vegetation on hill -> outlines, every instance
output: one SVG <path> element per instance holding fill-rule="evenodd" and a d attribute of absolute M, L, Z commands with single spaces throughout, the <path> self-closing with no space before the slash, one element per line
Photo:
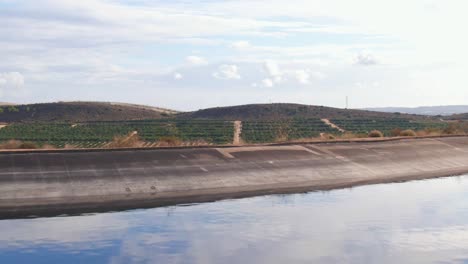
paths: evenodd
<path fill-rule="evenodd" d="M 179 115 L 185 118 L 200 118 L 213 119 L 236 120 L 276 120 L 280 119 L 307 118 L 321 119 L 323 118 L 332 119 L 369 118 L 396 118 L 419 119 L 434 119 L 431 117 L 405 114 L 395 113 L 388 113 L 362 110 L 346 109 L 342 109 L 322 106 L 318 106 L 295 104 L 279 104 L 256 104 L 236 106 L 209 108 L 187 113 L 185 113 Z"/>
<path fill-rule="evenodd" d="M 366 111 L 294 104 L 263 104 L 213 108 L 184 113 L 153 107 L 126 104 L 79 102 L 38 104 L 30 105 L 12 105 L 0 107 L 0 148 L 9 148 L 13 146 L 33 148 L 33 144 L 39 148 L 94 148 L 139 146 L 146 147 L 191 145 L 232 144 L 234 139 L 235 121 L 240 120 L 238 141 L 246 143 L 264 143 L 294 141 L 347 139 L 354 138 L 392 136 L 418 136 L 450 134 L 468 134 L 468 126 L 463 122 L 446 122 L 437 117 Z"/>
<path fill-rule="evenodd" d="M 468 113 L 465 113 L 461 114 L 456 114 L 446 117 L 444 117 L 444 119 L 451 120 L 468 120 Z"/>
<path fill-rule="evenodd" d="M 162 119 L 158 120 L 134 121 L 96 122 L 81 123 L 77 124 L 67 123 L 26 123 L 12 124 L 0 129 L 0 142 L 5 142 L 11 140 L 15 140 L 27 142 L 34 142 L 41 146 L 44 144 L 52 145 L 60 148 L 68 146 L 91 148 L 106 146 L 110 141 L 112 146 L 119 146 L 126 145 L 121 142 L 127 142 L 128 135 L 138 136 L 139 140 L 146 142 L 141 146 L 149 146 L 172 145 L 176 142 L 190 145 L 202 143 L 209 144 L 227 144 L 232 142 L 234 135 L 233 126 L 233 122 L 217 120 L 187 120 Z"/>
<path fill-rule="evenodd" d="M 144 106 L 98 102 L 60 102 L 58 103 L 50 103 L 23 105 L 8 105 L 0 106 L 0 122 L 10 123 L 19 122 L 77 122 L 100 121 L 129 120 L 155 119 L 164 118 L 172 115 L 175 111 Z"/>
<path fill-rule="evenodd" d="M 260 121 L 294 119 L 353 119 L 360 118 L 364 119 L 385 118 L 393 119 L 400 118 L 411 120 L 437 120 L 441 118 L 439 117 L 394 113 L 388 113 L 362 110 L 334 108 L 330 107 L 295 104 L 257 104 L 223 107 L 209 108 L 191 112 L 184 112 L 180 113 L 173 110 L 141 105 L 118 103 L 94 102 L 60 102 L 56 103 L 50 103 L 23 105 L 0 105 L 0 123 L 35 122 L 79 122 L 102 121 L 122 121 L 155 119 L 168 118 L 191 119 L 206 119 L 254 121 Z M 468 113 L 466 117 L 468 120 Z"/>
<path fill-rule="evenodd" d="M 378 130 L 386 136 L 398 136 L 402 130 L 411 130 L 418 131 L 428 129 L 438 129 L 442 130 L 448 125 L 443 122 L 435 120 L 431 121 L 416 121 L 400 118 L 375 118 L 373 119 L 331 119 L 332 122 L 342 128 L 349 132 L 360 134 L 367 134 L 373 130 Z"/>
<path fill-rule="evenodd" d="M 244 142 L 251 143 L 282 142 L 301 139 L 320 137 L 320 135 L 324 133 L 333 134 L 340 134 L 339 130 L 328 125 L 319 119 L 294 119 L 290 120 L 262 121 L 244 121 L 242 124 L 242 132 L 241 136 Z"/>

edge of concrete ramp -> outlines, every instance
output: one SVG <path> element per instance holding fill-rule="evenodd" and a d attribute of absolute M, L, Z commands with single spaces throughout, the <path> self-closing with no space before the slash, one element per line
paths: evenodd
<path fill-rule="evenodd" d="M 204 202 L 268 194 L 291 193 L 350 187 L 359 185 L 413 180 L 456 175 L 468 173 L 468 137 L 443 137 L 418 139 L 369 142 L 359 141 L 336 143 L 306 143 L 263 145 L 259 146 L 147 149 L 127 149 L 115 151 L 61 151 L 0 153 L 0 218 L 16 218 L 110 211 Z"/>

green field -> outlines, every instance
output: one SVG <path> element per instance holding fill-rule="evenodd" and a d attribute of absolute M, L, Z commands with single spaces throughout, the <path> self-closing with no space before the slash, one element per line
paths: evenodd
<path fill-rule="evenodd" d="M 446 127 L 446 123 L 433 121 L 429 122 L 423 121 L 412 121 L 405 119 L 400 119 L 396 118 L 392 119 L 384 118 L 386 119 L 375 119 L 335 119 L 329 120 L 341 128 L 347 131 L 359 134 L 367 134 L 373 130 L 378 130 L 382 132 L 386 136 L 390 136 L 393 129 L 398 129 L 405 130 L 410 129 L 415 131 L 433 128 L 438 129 L 442 129 Z"/>
<path fill-rule="evenodd" d="M 145 142 L 145 146 L 151 146 L 162 139 L 167 138 L 173 138 L 185 142 L 203 141 L 212 144 L 231 144 L 234 136 L 234 126 L 232 121 L 196 119 L 156 119 L 158 120 L 91 122 L 73 124 L 69 123 L 22 123 L 12 124 L 0 129 L 0 142 L 4 142 L 12 139 L 27 142 L 33 142 L 40 146 L 46 144 L 61 148 L 67 145 L 83 148 L 102 147 L 113 140 L 114 136 L 123 136 L 136 131 L 141 139 Z M 340 135 L 340 131 L 329 126 L 319 119 L 307 118 L 305 119 L 291 119 L 275 121 L 243 121 L 241 139 L 246 143 L 266 143 L 319 137 L 321 133 Z M 374 119 L 332 119 L 331 121 L 348 132 L 359 134 L 366 134 L 373 130 L 381 130 L 385 136 L 390 136 L 393 129 L 402 129 L 423 130 L 429 128 L 446 128 L 446 123 L 434 121 L 429 122 L 400 119 L 378 118 Z"/>
<path fill-rule="evenodd" d="M 338 130 L 332 128 L 319 119 L 292 119 L 294 120 L 272 121 L 244 121 L 242 129 L 242 137 L 245 142 L 250 143 L 257 143 L 281 141 L 316 137 L 320 136 L 320 133 L 339 134 Z"/>
<path fill-rule="evenodd" d="M 45 123 L 13 124 L 6 127 L 0 130 L 0 141 L 6 141 L 12 139 L 36 143 L 40 145 L 49 144 L 58 147 L 63 147 L 68 144 L 78 147 L 99 147 L 112 140 L 115 136 L 122 135 L 126 135 L 136 130 L 141 139 L 147 142 L 155 142 L 165 137 L 175 137 L 183 141 L 190 141 L 203 140 L 209 143 L 216 144 L 222 144 L 231 143 L 233 138 L 233 123 L 229 121 L 211 120 L 149 120 L 147 121 L 103 122 L 93 122 L 76 124 L 64 123 Z"/>

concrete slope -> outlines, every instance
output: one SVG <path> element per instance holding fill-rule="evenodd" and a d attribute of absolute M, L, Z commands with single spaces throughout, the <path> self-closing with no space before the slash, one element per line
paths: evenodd
<path fill-rule="evenodd" d="M 51 215 L 150 207 L 173 204 L 209 201 L 226 198 L 250 196 L 262 194 L 296 192 L 346 187 L 357 185 L 455 175 L 468 173 L 468 137 L 405 140 L 373 143 L 330 143 L 257 147 L 249 147 L 178 149 L 75 152 L 19 153 L 0 154 L 0 218 L 23 217 L 34 215 Z"/>

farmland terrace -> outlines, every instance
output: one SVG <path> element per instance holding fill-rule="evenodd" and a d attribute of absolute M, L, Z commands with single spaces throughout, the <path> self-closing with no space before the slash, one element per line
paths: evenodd
<path fill-rule="evenodd" d="M 171 138 L 180 140 L 182 144 L 189 145 L 194 142 L 201 142 L 205 145 L 224 145 L 233 143 L 235 126 L 233 121 L 227 121 L 216 119 L 158 119 L 156 120 L 95 122 L 77 123 L 22 123 L 10 124 L 0 129 L 0 142 L 6 142 L 10 140 L 16 140 L 35 143 L 39 146 L 50 145 L 59 148 L 67 146 L 77 148 L 97 148 L 104 147 L 112 141 L 118 135 L 124 136 L 134 132 L 141 138 L 145 147 L 155 147 L 163 141 Z M 306 140 L 319 137 L 324 134 L 340 136 L 343 132 L 319 119 L 311 118 L 307 119 L 296 119 L 272 121 L 255 121 L 249 120 L 240 122 L 242 127 L 238 134 L 242 143 L 260 143 L 283 142 L 295 140 Z M 446 126 L 444 122 L 430 121 L 409 121 L 405 119 L 387 119 L 377 118 L 375 119 L 341 119 L 333 121 L 347 131 L 366 134 L 375 129 L 379 129 L 387 135 L 394 129 L 410 129 L 419 130 L 431 128 L 442 128 Z"/>
<path fill-rule="evenodd" d="M 0 106 L 0 145 L 11 140 L 33 143 L 39 147 L 44 146 L 60 148 L 66 147 L 75 148 L 105 148 L 117 136 L 138 135 L 144 147 L 155 147 L 163 145 L 163 141 L 176 141 L 183 145 L 220 145 L 246 143 L 265 143 L 312 139 L 326 135 L 331 138 L 348 133 L 358 134 L 364 136 L 373 130 L 379 130 L 386 136 L 393 136 L 395 130 L 442 130 L 449 124 L 437 117 L 356 110 L 294 104 L 260 104 L 213 108 L 184 113 L 166 109 L 139 105 L 116 103 L 74 102 L 63 102 L 58 103 Z"/>

